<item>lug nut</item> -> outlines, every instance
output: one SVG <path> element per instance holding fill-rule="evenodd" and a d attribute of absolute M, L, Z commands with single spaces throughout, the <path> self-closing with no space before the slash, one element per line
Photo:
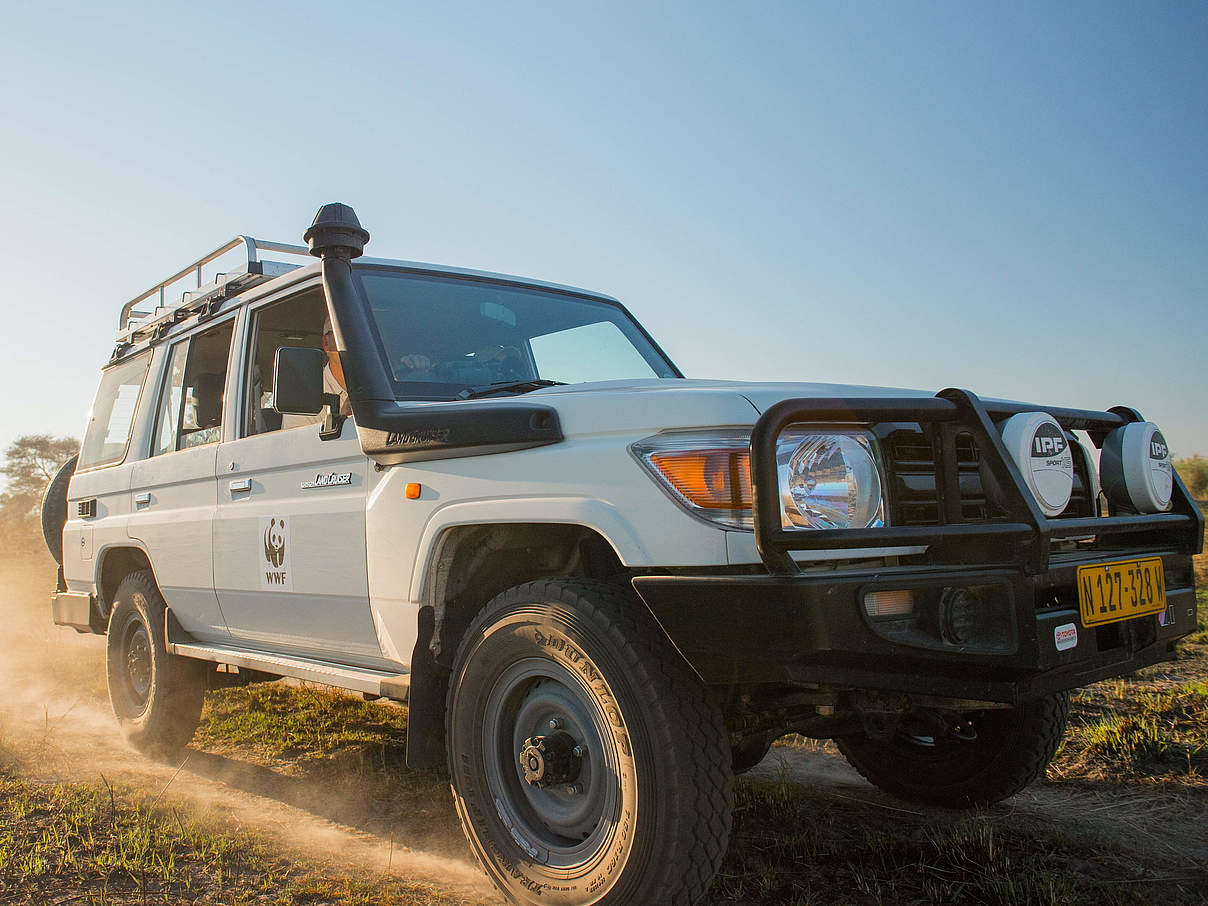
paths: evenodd
<path fill-rule="evenodd" d="M 576 745 L 572 751 L 573 755 L 577 758 L 581 759 L 586 756 L 587 752 L 586 748 L 581 745 Z"/>
<path fill-rule="evenodd" d="M 560 730 L 563 725 L 561 719 L 557 718 L 553 718 L 549 720 L 548 725 L 550 730 Z"/>
<path fill-rule="evenodd" d="M 582 792 L 582 788 L 577 784 L 572 784 L 567 787 L 567 792 L 572 795 L 578 795 Z"/>

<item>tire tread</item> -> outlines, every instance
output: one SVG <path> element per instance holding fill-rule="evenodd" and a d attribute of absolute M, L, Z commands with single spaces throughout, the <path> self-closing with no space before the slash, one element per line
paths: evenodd
<path fill-rule="evenodd" d="M 733 794 L 729 737 L 717 709 L 710 703 L 698 678 L 691 672 L 632 590 L 596 580 L 544 579 L 514 587 L 488 603 L 463 638 L 474 639 L 494 619 L 495 614 L 519 603 L 554 600 L 570 606 L 611 640 L 621 660 L 629 666 L 639 693 L 659 711 L 656 718 L 669 728 L 672 739 L 680 740 L 679 751 L 693 763 L 691 769 L 681 769 L 674 781 L 685 791 L 676 800 L 678 807 L 673 829 L 674 843 L 670 850 L 689 861 L 668 864 L 647 902 L 689 906 L 703 898 L 719 868 L 728 844 Z M 455 676 L 459 671 L 465 651 L 464 644 L 456 659 Z M 453 687 L 451 683 L 446 719 L 452 714 Z"/>

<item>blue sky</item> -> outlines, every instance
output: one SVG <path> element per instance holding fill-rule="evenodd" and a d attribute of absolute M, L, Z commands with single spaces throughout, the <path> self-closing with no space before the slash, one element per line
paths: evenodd
<path fill-rule="evenodd" d="M 519 273 L 599 289 L 622 298 L 689 376 L 768 380 L 814 380 L 938 389 L 956 384 L 984 394 L 1079 406 L 1134 405 L 1162 426 L 1177 455 L 1208 451 L 1208 4 L 1106 3 L 481 4 L 144 4 L 1 4 L 0 185 L 0 301 L 5 317 L 0 444 L 23 432 L 80 433 L 123 300 L 238 232 L 296 242 L 321 202 L 351 202 L 373 235 L 369 253 Z"/>

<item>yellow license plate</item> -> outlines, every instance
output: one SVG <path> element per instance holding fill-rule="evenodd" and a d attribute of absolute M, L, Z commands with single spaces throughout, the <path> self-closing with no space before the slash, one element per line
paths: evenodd
<path fill-rule="evenodd" d="M 1143 559 L 1082 566 L 1077 569 L 1077 577 L 1081 621 L 1084 626 L 1100 625 L 1160 612 L 1166 608 L 1163 565 L 1161 558 Z"/>

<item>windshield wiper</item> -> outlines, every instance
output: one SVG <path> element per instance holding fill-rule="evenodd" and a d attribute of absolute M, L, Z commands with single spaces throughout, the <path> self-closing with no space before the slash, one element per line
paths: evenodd
<path fill-rule="evenodd" d="M 497 393 L 524 393 L 546 387 L 566 385 L 565 382 L 541 379 L 533 379 L 529 380 L 495 382 L 488 384 L 468 387 L 457 395 L 458 399 L 464 400 L 482 397 Z"/>

